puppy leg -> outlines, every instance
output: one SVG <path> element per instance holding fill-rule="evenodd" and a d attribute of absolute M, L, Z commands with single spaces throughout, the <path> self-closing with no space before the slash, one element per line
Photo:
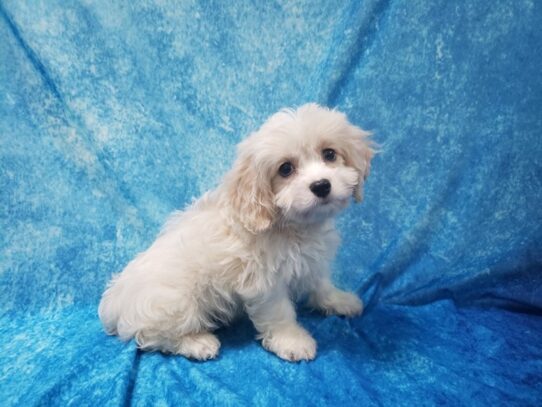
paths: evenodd
<path fill-rule="evenodd" d="M 171 337 L 169 332 L 165 332 L 157 330 L 146 329 L 141 331 L 136 334 L 136 341 L 139 347 L 144 350 L 159 351 L 168 354 L 182 355 L 188 358 L 199 360 L 206 360 L 215 358 L 218 354 L 220 343 L 218 339 L 214 334 L 204 331 L 197 333 L 187 334 L 175 337 Z"/>
<path fill-rule="evenodd" d="M 175 354 L 179 354 L 191 359 L 204 360 L 213 359 L 217 357 L 220 346 L 220 342 L 216 336 L 209 332 L 200 332 L 200 333 L 184 335 L 177 340 L 175 344 Z"/>
<path fill-rule="evenodd" d="M 288 296 L 288 292 L 286 287 L 277 287 L 262 297 L 246 301 L 246 308 L 250 318 L 259 332 L 259 338 L 262 339 L 262 344 L 264 348 L 274 353 L 281 358 L 290 361 L 311 360 L 315 358 L 317 345 L 315 341 L 309 333 L 297 323 L 295 310 L 292 302 Z"/>
<path fill-rule="evenodd" d="M 337 289 L 328 278 L 322 278 L 311 293 L 308 301 L 308 305 L 323 312 L 325 315 L 340 315 L 350 317 L 360 315 L 363 309 L 363 303 L 355 294 Z"/>

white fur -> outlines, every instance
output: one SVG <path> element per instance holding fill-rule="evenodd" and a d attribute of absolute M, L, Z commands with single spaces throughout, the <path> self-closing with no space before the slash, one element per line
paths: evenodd
<path fill-rule="evenodd" d="M 362 312 L 362 303 L 355 295 L 338 290 L 331 282 L 329 266 L 339 242 L 332 218 L 346 206 L 352 194 L 360 201 L 362 183 L 368 173 L 373 152 L 367 139 L 369 134 L 350 124 L 343 114 L 311 103 L 296 110 L 284 110 L 272 116 L 262 127 L 239 145 L 238 157 L 234 166 L 217 189 L 206 194 L 185 211 L 174 213 L 152 246 L 131 261 L 123 271 L 112 279 L 101 300 L 99 314 L 107 332 L 126 340 L 134 337 L 141 348 L 157 350 L 202 360 L 217 357 L 220 342 L 211 332 L 219 326 L 228 323 L 243 309 L 254 323 L 264 347 L 284 359 L 294 361 L 314 359 L 317 344 L 307 331 L 297 324 L 294 301 L 308 295 L 310 305 L 328 314 L 356 315 Z M 310 183 L 326 178 L 333 185 L 327 198 L 319 198 L 310 191 Z M 285 160 L 295 163 L 295 173 L 285 178 L 278 175 L 278 169 Z M 325 162 L 321 153 L 323 148 L 332 148 L 337 151 L 337 161 Z"/>

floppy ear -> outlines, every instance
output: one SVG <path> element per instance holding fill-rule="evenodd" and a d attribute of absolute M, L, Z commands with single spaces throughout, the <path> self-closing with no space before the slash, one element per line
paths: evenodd
<path fill-rule="evenodd" d="M 237 160 L 229 175 L 229 179 L 228 192 L 230 201 L 240 220 L 247 230 L 253 233 L 263 232 L 271 226 L 275 216 L 275 214 L 271 184 L 265 172 L 255 166 L 252 159 L 247 156 L 241 156 Z"/>
<path fill-rule="evenodd" d="M 355 126 L 350 125 L 348 133 L 344 140 L 345 145 L 343 149 L 343 154 L 345 159 L 346 165 L 355 169 L 358 173 L 358 181 L 354 189 L 353 194 L 356 202 L 361 202 L 363 198 L 362 186 L 369 174 L 371 161 L 375 153 L 374 145 L 369 139 L 371 133 L 365 131 Z"/>

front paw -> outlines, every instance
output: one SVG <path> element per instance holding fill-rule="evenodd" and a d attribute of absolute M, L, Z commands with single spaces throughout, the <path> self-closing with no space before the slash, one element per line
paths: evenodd
<path fill-rule="evenodd" d="M 350 317 L 356 316 L 361 314 L 363 310 L 363 303 L 355 294 L 338 290 L 334 290 L 334 291 L 318 302 L 312 301 L 311 305 L 314 307 L 319 309 L 327 315 L 338 315 Z"/>
<path fill-rule="evenodd" d="M 291 325 L 289 326 L 275 329 L 268 333 L 264 334 L 262 342 L 264 348 L 274 353 L 281 358 L 288 361 L 295 362 L 303 360 L 311 360 L 315 359 L 317 346 L 316 342 L 306 330 L 297 325 Z"/>

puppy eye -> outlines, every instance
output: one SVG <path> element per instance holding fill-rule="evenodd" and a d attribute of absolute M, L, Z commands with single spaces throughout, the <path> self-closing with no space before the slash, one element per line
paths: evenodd
<path fill-rule="evenodd" d="M 336 160 L 336 154 L 335 150 L 331 149 L 332 148 L 327 148 L 322 151 L 322 155 L 324 160 L 327 161 L 332 162 Z"/>
<path fill-rule="evenodd" d="M 290 162 L 285 162 L 280 166 L 278 171 L 279 173 L 282 177 L 286 177 L 290 176 L 293 172 L 294 171 L 294 167 L 292 163 Z"/>

